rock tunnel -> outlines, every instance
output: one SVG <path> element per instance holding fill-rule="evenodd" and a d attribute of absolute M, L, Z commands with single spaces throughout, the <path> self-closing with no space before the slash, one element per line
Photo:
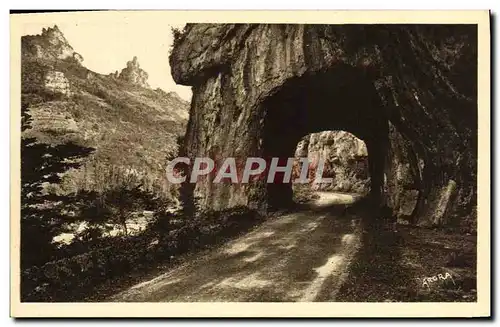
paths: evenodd
<path fill-rule="evenodd" d="M 344 130 L 365 141 L 368 151 L 372 198 L 389 207 L 404 222 L 422 225 L 475 224 L 477 151 L 477 27 L 473 25 L 350 25 L 258 24 L 187 24 L 182 32 L 176 35 L 170 58 L 172 76 L 177 83 L 192 86 L 193 95 L 188 126 L 181 154 L 191 158 L 207 156 L 240 158 L 274 156 L 291 157 L 299 139 L 306 134 L 326 130 Z M 187 183 L 182 187 L 187 199 L 197 199 L 200 208 L 219 210 L 236 206 L 243 206 L 262 212 L 290 198 L 290 186 L 261 183 L 223 185 L 201 180 L 194 184 Z"/>
<path fill-rule="evenodd" d="M 268 98 L 262 104 L 266 113 L 262 150 L 264 158 L 286 158 L 293 157 L 297 144 L 302 137 L 308 134 L 329 130 L 341 130 L 349 132 L 365 142 L 368 148 L 369 160 L 369 170 L 371 181 L 371 195 L 375 200 L 383 196 L 384 168 L 388 144 L 388 117 L 372 83 L 363 74 L 352 67 L 342 65 L 323 72 L 315 72 L 291 79 L 282 85 L 277 92 Z M 267 185 L 267 203 L 274 208 L 287 207 L 292 198 L 291 183 L 273 183 Z"/>

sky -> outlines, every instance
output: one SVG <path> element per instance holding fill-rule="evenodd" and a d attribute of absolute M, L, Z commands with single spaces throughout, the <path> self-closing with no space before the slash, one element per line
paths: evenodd
<path fill-rule="evenodd" d="M 149 83 L 152 88 L 159 87 L 167 92 L 174 91 L 187 101 L 191 100 L 191 87 L 176 84 L 171 77 L 170 68 L 168 57 L 173 40 L 171 28 L 182 28 L 185 24 L 171 24 L 160 16 L 153 15 L 146 19 L 142 16 L 127 15 L 120 19 L 108 19 L 103 15 L 86 16 L 77 14 L 70 19 L 65 15 L 51 14 L 50 22 L 45 19 L 33 19 L 23 24 L 23 34 L 41 34 L 42 28 L 57 25 L 75 51 L 84 57 L 83 65 L 93 71 L 103 74 L 108 74 L 126 67 L 126 63 L 136 56 L 140 65 L 149 75 Z"/>

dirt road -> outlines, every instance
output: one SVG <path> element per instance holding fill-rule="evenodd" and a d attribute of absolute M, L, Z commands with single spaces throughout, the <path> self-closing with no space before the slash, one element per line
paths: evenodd
<path fill-rule="evenodd" d="M 343 207 L 356 201 L 356 197 L 351 195 L 328 193 L 320 193 L 320 198 L 311 206 L 301 211 L 270 219 L 249 233 L 161 275 L 153 279 L 136 285 L 112 297 L 110 301 L 132 302 L 257 301 L 334 301 L 337 291 L 347 275 L 349 265 L 360 245 L 361 233 L 360 217 L 352 212 L 344 214 Z"/>

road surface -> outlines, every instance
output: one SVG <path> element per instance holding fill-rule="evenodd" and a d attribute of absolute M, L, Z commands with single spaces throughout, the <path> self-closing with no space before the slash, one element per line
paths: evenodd
<path fill-rule="evenodd" d="M 270 219 L 250 232 L 157 277 L 139 284 L 111 297 L 110 301 L 127 302 L 235 302 L 253 301 L 257 302 L 276 301 L 282 302 L 299 301 L 335 301 L 336 293 L 347 276 L 349 265 L 360 245 L 361 231 L 360 218 L 353 211 L 345 215 L 343 208 L 355 202 L 358 197 L 351 195 L 320 192 L 320 197 L 315 203 L 303 210 Z"/>

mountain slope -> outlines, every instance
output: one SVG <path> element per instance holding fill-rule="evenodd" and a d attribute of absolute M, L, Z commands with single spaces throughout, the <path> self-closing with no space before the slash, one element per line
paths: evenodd
<path fill-rule="evenodd" d="M 147 83 L 147 73 L 140 68 L 136 57 L 131 61 L 119 76 L 98 74 L 82 66 L 83 58 L 73 50 L 58 27 L 43 29 L 42 34 L 22 37 L 22 106 L 33 118 L 30 129 L 23 132 L 23 137 L 35 137 L 38 141 L 50 144 L 57 144 L 71 141 L 78 144 L 95 148 L 94 153 L 85 159 L 83 166 L 66 174 L 62 188 L 66 191 L 75 191 L 81 189 L 101 190 L 131 174 L 142 181 L 146 188 L 168 193 L 168 187 L 163 172 L 166 157 L 174 155 L 177 150 L 177 138 L 183 136 L 187 122 L 189 104 L 173 92 L 168 93 L 160 89 L 152 90 Z"/>

